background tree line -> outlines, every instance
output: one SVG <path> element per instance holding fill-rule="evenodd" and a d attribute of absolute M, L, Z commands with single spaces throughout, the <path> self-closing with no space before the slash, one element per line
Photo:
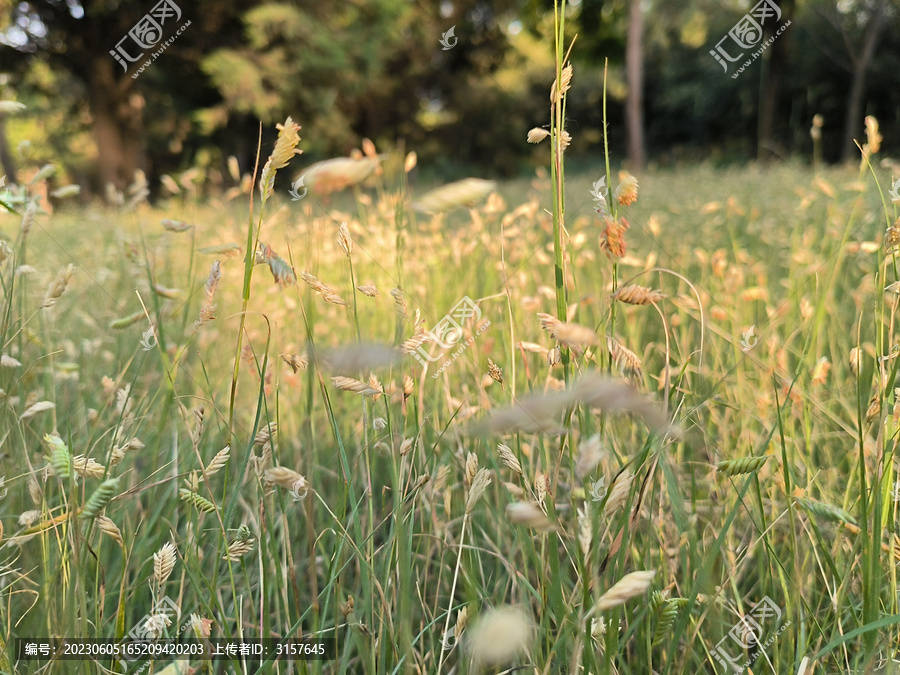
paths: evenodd
<path fill-rule="evenodd" d="M 261 121 L 266 130 L 290 114 L 300 122 L 307 161 L 346 154 L 368 136 L 381 151 L 401 144 L 418 152 L 420 165 L 445 176 L 475 171 L 482 175 L 513 176 L 544 160 L 545 149 L 524 143 L 527 130 L 547 122 L 553 67 L 550 55 L 553 0 L 361 0 L 341 3 L 196 0 L 178 5 L 191 25 L 135 80 L 108 53 L 155 2 L 32 0 L 3 7 L 0 96 L 27 104 L 25 114 L 0 119 L 0 163 L 11 178 L 27 167 L 53 161 L 89 192 L 100 193 L 108 182 L 122 189 L 141 168 L 155 189 L 162 174 L 197 167 L 225 174 L 227 157 L 237 156 L 242 172 L 251 170 Z M 733 162 L 811 154 L 810 124 L 814 114 L 822 114 L 824 160 L 834 162 L 854 156 L 853 138 L 862 138 L 864 114 L 878 117 L 890 153 L 900 125 L 900 38 L 897 0 L 780 0 L 782 20 L 792 24 L 738 80 L 723 72 L 709 52 L 751 6 L 733 1 L 577 0 L 566 5 L 568 39 L 578 36 L 572 54 L 576 77 L 566 111 L 573 140 L 568 156 L 588 162 L 602 154 L 603 61 L 609 59 L 608 110 L 611 150 L 639 170 L 646 159 L 664 166 L 694 160 Z M 458 43 L 443 50 L 441 36 L 453 26 Z M 25 151 L 17 146 L 22 138 L 41 139 Z"/>

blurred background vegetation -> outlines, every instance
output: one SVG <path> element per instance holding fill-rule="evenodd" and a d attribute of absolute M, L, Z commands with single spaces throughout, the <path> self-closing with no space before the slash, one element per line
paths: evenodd
<path fill-rule="evenodd" d="M 345 155 L 369 137 L 380 150 L 416 150 L 420 169 L 444 180 L 472 172 L 489 177 L 520 176 L 545 160 L 546 148 L 525 143 L 527 130 L 548 123 L 547 92 L 555 74 L 551 55 L 553 2 L 547 0 L 353 0 L 341 3 L 196 0 L 179 4 L 188 27 L 136 80 L 137 63 L 124 73 L 109 51 L 156 2 L 101 0 L 37 0 L 15 3 L 0 1 L 0 99 L 23 102 L 28 109 L 18 114 L 0 113 L 0 163 L 12 182 L 50 160 L 58 164 L 55 184 L 79 183 L 85 201 L 111 183 L 121 190 L 142 170 L 156 196 L 161 175 L 198 168 L 197 182 L 229 185 L 228 156 L 236 156 L 241 173 L 252 172 L 261 122 L 264 148 L 271 146 L 274 123 L 290 115 L 301 124 L 304 161 Z M 566 113 L 573 140 L 566 157 L 575 166 L 593 164 L 602 154 L 603 69 L 608 58 L 608 109 L 612 155 L 638 172 L 646 165 L 671 166 L 706 160 L 716 165 L 812 156 L 811 120 L 822 114 L 823 161 L 836 162 L 859 156 L 852 139 L 862 139 L 864 115 L 877 116 L 890 155 L 890 139 L 900 138 L 900 21 L 899 0 L 780 0 L 781 23 L 792 25 L 736 80 L 709 53 L 751 6 L 747 1 L 569 0 L 566 26 L 576 74 Z M 452 26 L 457 43 L 444 50 L 439 40 Z M 178 27 L 168 24 L 164 39 Z"/>

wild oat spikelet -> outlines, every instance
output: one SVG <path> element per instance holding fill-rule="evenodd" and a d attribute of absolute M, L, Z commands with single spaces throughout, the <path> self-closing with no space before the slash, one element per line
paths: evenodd
<path fill-rule="evenodd" d="M 353 248 L 353 243 L 346 221 L 340 225 L 338 237 L 338 243 L 348 257 L 351 256 Z"/>
<path fill-rule="evenodd" d="M 595 611 L 603 611 L 623 604 L 632 598 L 645 593 L 650 586 L 653 578 L 657 574 L 655 570 L 633 572 L 626 575 L 600 597 L 594 607 Z"/>
<path fill-rule="evenodd" d="M 109 325 L 110 329 L 119 330 L 129 327 L 142 320 L 145 316 L 143 311 L 138 311 L 128 316 L 114 320 Z"/>
<path fill-rule="evenodd" d="M 306 370 L 309 360 L 306 355 L 282 354 L 280 356 L 295 374 L 300 370 Z"/>
<path fill-rule="evenodd" d="M 813 386 L 824 384 L 831 369 L 831 365 L 827 357 L 822 356 L 816 363 L 813 370 L 810 383 Z"/>
<path fill-rule="evenodd" d="M 550 132 L 545 129 L 541 128 L 532 128 L 527 135 L 527 142 L 530 143 L 535 144 L 539 143 L 545 139 L 550 136 Z"/>
<path fill-rule="evenodd" d="M 889 226 L 886 230 L 883 243 L 886 250 L 890 251 L 892 249 L 900 245 L 900 218 L 898 218 L 893 225 Z"/>
<path fill-rule="evenodd" d="M 101 532 L 115 540 L 119 545 L 124 547 L 124 545 L 121 532 L 114 522 L 109 518 L 105 516 L 100 516 L 96 519 L 96 523 Z"/>
<path fill-rule="evenodd" d="M 571 135 L 566 131 L 562 131 L 560 134 L 560 138 L 559 143 L 561 152 L 564 152 L 568 148 L 571 143 L 572 139 Z"/>
<path fill-rule="evenodd" d="M 576 476 L 580 480 L 593 471 L 606 453 L 602 449 L 602 443 L 599 434 L 595 434 L 587 439 L 580 442 L 576 454 Z"/>
<path fill-rule="evenodd" d="M 495 381 L 502 384 L 503 380 L 502 373 L 502 369 L 489 358 L 488 361 L 488 375 Z"/>
<path fill-rule="evenodd" d="M 302 272 L 300 277 L 322 297 L 327 302 L 340 305 L 347 306 L 348 302 L 342 299 L 332 288 L 318 280 L 316 277 L 306 272 Z"/>
<path fill-rule="evenodd" d="M 28 419 L 42 412 L 52 410 L 56 407 L 54 403 L 50 401 L 39 401 L 29 406 L 19 417 L 20 421 Z"/>
<path fill-rule="evenodd" d="M 758 457 L 747 457 L 729 460 L 724 460 L 719 462 L 716 468 L 717 472 L 729 476 L 741 475 L 745 474 L 752 473 L 758 470 L 766 463 L 770 456 L 767 455 Z"/>
<path fill-rule="evenodd" d="M 583 556 L 587 557 L 591 549 L 593 534 L 593 528 L 591 514 L 590 501 L 585 501 L 582 507 L 577 510 L 578 538 L 579 546 Z"/>
<path fill-rule="evenodd" d="M 465 472 L 464 481 L 466 486 L 471 486 L 473 480 L 478 471 L 478 467 L 479 463 L 477 455 L 470 451 L 467 455 L 465 465 Z"/>
<path fill-rule="evenodd" d="M 503 444 L 498 444 L 498 451 L 501 458 L 506 466 L 519 475 L 523 475 L 523 471 L 520 462 L 511 448 Z"/>
<path fill-rule="evenodd" d="M 866 423 L 872 423 L 881 415 L 881 402 L 877 391 L 870 400 L 866 413 Z"/>
<path fill-rule="evenodd" d="M 626 244 L 624 236 L 629 226 L 628 222 L 624 218 L 614 219 L 606 218 L 604 231 L 601 234 L 599 245 L 601 250 L 604 250 L 610 258 L 623 258 L 626 253 Z"/>
<path fill-rule="evenodd" d="M 408 317 L 407 307 L 404 298 L 404 294 L 401 288 L 393 288 L 390 292 L 391 296 L 394 298 L 396 314 L 404 319 Z"/>
<path fill-rule="evenodd" d="M 300 138 L 297 132 L 302 128 L 293 122 L 289 116 L 283 125 L 277 123 L 276 128 L 280 131 L 273 151 L 263 168 L 259 185 L 262 202 L 265 203 L 273 191 L 275 175 L 277 171 L 287 166 L 290 160 L 296 155 L 302 154 L 302 151 L 296 148 Z"/>
<path fill-rule="evenodd" d="M 214 301 L 216 292 L 221 276 L 221 266 L 219 260 L 215 260 L 212 265 L 204 289 L 204 300 L 198 320 L 195 323 L 195 329 L 201 327 L 216 318 L 215 311 L 217 306 Z"/>
<path fill-rule="evenodd" d="M 636 201 L 638 192 L 638 179 L 625 170 L 619 173 L 619 182 L 614 195 L 620 205 L 625 206 L 632 204 Z"/>
<path fill-rule="evenodd" d="M 18 525 L 25 528 L 29 527 L 41 517 L 41 510 L 29 510 L 20 514 L 18 520 Z M 3 488 L 3 481 L 0 479 L 0 488 Z"/>
<path fill-rule="evenodd" d="M 632 284 L 619 288 L 615 293 L 611 294 L 610 298 L 624 303 L 636 305 L 647 305 L 658 302 L 667 297 L 667 296 L 659 291 L 638 285 Z"/>
<path fill-rule="evenodd" d="M 12 257 L 13 251 L 5 241 L 0 240 L 0 267 L 2 267 L 6 260 Z"/>
<path fill-rule="evenodd" d="M 468 607 L 464 606 L 458 613 L 456 622 L 454 628 L 454 636 L 457 641 L 460 639 L 469 621 L 468 611 Z"/>
<path fill-rule="evenodd" d="M 73 468 L 76 473 L 83 477 L 100 478 L 105 474 L 105 467 L 97 462 L 92 458 L 87 458 L 83 455 L 79 455 L 73 458 L 72 463 Z"/>
<path fill-rule="evenodd" d="M 374 284 L 358 285 L 357 290 L 369 297 L 374 297 L 377 295 L 378 291 Z"/>
<path fill-rule="evenodd" d="M 379 155 L 375 157 L 340 157 L 328 159 L 308 166 L 297 175 L 304 178 L 305 184 L 313 193 L 321 195 L 342 190 L 347 187 L 361 183 L 378 171 L 380 167 L 380 160 L 385 156 Z"/>
<path fill-rule="evenodd" d="M 585 326 L 579 324 L 568 322 L 560 322 L 555 328 L 551 336 L 556 338 L 560 345 L 572 348 L 577 348 L 587 346 L 595 346 L 600 344 L 600 338 L 593 330 Z"/>
<path fill-rule="evenodd" d="M 561 95 L 565 94 L 570 89 L 573 72 L 573 67 L 571 62 L 561 69 L 561 86 L 555 78 L 551 87 L 550 100 L 551 104 L 555 105 Z"/>
<path fill-rule="evenodd" d="M 153 579 L 157 588 L 160 589 L 164 586 L 172 572 L 177 561 L 177 549 L 173 543 L 168 542 L 162 546 L 158 552 L 153 554 L 154 564 L 154 570 Z"/>
<path fill-rule="evenodd" d="M 211 619 L 201 618 L 199 615 L 192 613 L 189 620 L 193 634 L 198 639 L 206 639 L 210 637 L 213 620 Z"/>
<path fill-rule="evenodd" d="M 623 506 L 626 501 L 630 491 L 634 476 L 630 470 L 625 470 L 616 477 L 609 493 L 604 509 L 604 515 L 611 516 Z"/>
<path fill-rule="evenodd" d="M 201 512 L 206 513 L 215 511 L 215 504 L 192 490 L 181 488 L 179 491 L 179 496 L 182 501 L 185 501 L 190 503 Z"/>
<path fill-rule="evenodd" d="M 167 219 L 162 219 L 161 222 L 165 230 L 175 233 L 182 233 L 188 231 L 193 228 L 193 226 L 182 221 Z"/>
<path fill-rule="evenodd" d="M 35 221 L 35 217 L 37 209 L 36 202 L 30 199 L 23 213 L 21 224 L 21 232 L 23 236 L 27 236 L 32 228 Z"/>
<path fill-rule="evenodd" d="M 408 375 L 404 375 L 403 384 L 403 397 L 405 401 L 407 399 L 414 393 L 415 389 L 414 380 Z"/>
<path fill-rule="evenodd" d="M 535 639 L 536 629 L 533 621 L 524 609 L 511 606 L 505 606 L 489 610 L 475 620 L 467 631 L 466 648 L 474 662 L 480 667 L 495 667 L 507 663 L 518 655 L 526 653 Z"/>
<path fill-rule="evenodd" d="M 841 508 L 833 505 L 818 501 L 796 497 L 794 501 L 810 513 L 832 521 L 842 521 L 847 523 L 856 524 L 856 522 L 852 515 Z"/>
<path fill-rule="evenodd" d="M 333 385 L 339 389 L 356 393 L 362 396 L 372 396 L 376 397 L 384 393 L 383 391 L 357 379 L 341 376 L 331 377 Z"/>
<path fill-rule="evenodd" d="M 271 438 L 276 434 L 279 425 L 275 422 L 272 422 L 267 425 L 258 430 L 258 431 L 254 438 L 253 445 L 264 445 L 270 442 Z"/>
<path fill-rule="evenodd" d="M 69 264 L 65 269 L 59 272 L 56 278 L 50 285 L 42 305 L 40 309 L 46 309 L 55 305 L 59 298 L 63 295 L 74 272 L 74 264 Z"/>
<path fill-rule="evenodd" d="M 400 344 L 400 351 L 405 354 L 414 354 L 424 343 L 434 341 L 434 336 L 428 332 L 421 332 L 414 335 Z"/>
<path fill-rule="evenodd" d="M 234 541 L 230 543 L 224 556 L 223 559 L 235 562 L 255 548 L 256 539 L 249 535 L 249 531 L 242 537 L 240 531 L 238 538 Z"/>
<path fill-rule="evenodd" d="M 674 625 L 680 610 L 687 605 L 688 600 L 685 598 L 673 598 L 669 599 L 665 599 L 661 602 L 659 615 L 654 633 L 652 643 L 656 645 L 660 644 L 665 638 Z"/>
<path fill-rule="evenodd" d="M 410 151 L 407 155 L 405 159 L 404 166 L 404 173 L 409 173 L 416 166 L 417 162 L 417 153 L 414 151 Z"/>
<path fill-rule="evenodd" d="M 296 283 L 297 279 L 295 272 L 288 262 L 279 256 L 270 245 L 265 245 L 259 241 L 259 249 L 258 253 L 262 259 L 268 266 L 276 283 L 283 288 L 289 287 Z"/>
<path fill-rule="evenodd" d="M 851 372 L 854 377 L 857 377 L 862 365 L 862 352 L 858 347 L 854 347 L 850 350 L 849 357 L 849 367 Z"/>
<path fill-rule="evenodd" d="M 556 339 L 558 328 L 564 323 L 552 315 L 545 313 L 538 313 L 537 316 L 539 319 L 542 329 L 548 332 L 551 338 Z"/>
<path fill-rule="evenodd" d="M 561 362 L 561 350 L 559 346 L 557 346 L 547 351 L 547 358 L 548 366 L 552 368 L 554 366 Z"/>
<path fill-rule="evenodd" d="M 639 383 L 643 380 L 643 375 L 642 362 L 639 356 L 628 349 L 612 336 L 607 337 L 607 344 L 609 353 L 613 362 L 616 366 L 620 373 Z"/>
<path fill-rule="evenodd" d="M 507 505 L 506 512 L 508 520 L 515 524 L 522 524 L 541 532 L 557 531 L 559 529 L 557 525 L 552 522 L 544 512 L 537 504 L 528 502 L 518 502 Z"/>
<path fill-rule="evenodd" d="M 482 468 L 477 471 L 471 483 L 467 497 L 465 509 L 466 514 L 471 513 L 477 503 L 480 499 L 491 482 L 492 471 Z"/>
<path fill-rule="evenodd" d="M 277 485 L 285 489 L 290 490 L 299 483 L 305 484 L 306 480 L 302 475 L 286 467 L 280 466 L 276 466 L 264 472 L 264 482 L 269 485 Z"/>
<path fill-rule="evenodd" d="M 413 210 L 423 213 L 437 213 L 451 209 L 458 206 L 470 205 L 480 201 L 496 190 L 497 185 L 495 181 L 486 180 L 475 178 L 468 178 L 439 187 L 425 194 L 412 204 Z"/>
<path fill-rule="evenodd" d="M 116 494 L 118 487 L 118 478 L 105 480 L 91 496 L 81 512 L 80 517 L 85 519 L 90 518 L 95 518 L 107 505 Z"/>
<path fill-rule="evenodd" d="M 216 454 L 205 468 L 205 471 L 207 478 L 213 475 L 222 469 L 228 462 L 230 455 L 230 445 L 227 445 Z"/>
<path fill-rule="evenodd" d="M 67 446 L 63 440 L 58 436 L 47 434 L 43 439 L 50 449 L 50 455 L 47 459 L 56 476 L 63 480 L 67 480 L 71 477 L 73 469 L 73 462 Z"/>
<path fill-rule="evenodd" d="M 865 117 L 865 122 L 867 142 L 863 147 L 863 156 L 868 157 L 876 153 L 880 150 L 880 146 L 883 139 L 879 131 L 879 124 L 877 120 L 874 116 L 869 115 Z"/>

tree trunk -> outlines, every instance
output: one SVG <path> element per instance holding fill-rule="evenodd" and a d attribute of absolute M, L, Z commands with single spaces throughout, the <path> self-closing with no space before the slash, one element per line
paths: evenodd
<path fill-rule="evenodd" d="M 775 120 L 778 106 L 778 102 L 783 80 L 783 73 L 788 69 L 788 45 L 791 32 L 789 28 L 779 35 L 771 45 L 771 55 L 765 67 L 761 89 L 761 97 L 759 110 L 757 158 L 765 161 L 777 157 Z M 780 7 L 782 12 L 780 25 L 772 24 L 772 28 L 776 29 L 792 18 L 794 10 L 794 0 L 782 0 Z M 766 39 L 773 34 L 775 30 L 769 30 Z"/>
<path fill-rule="evenodd" d="M 845 125 L 841 159 L 845 162 L 851 160 L 858 151 L 853 141 L 856 135 L 862 133 L 862 118 L 866 76 L 885 21 L 884 7 L 879 3 L 875 9 L 866 31 L 863 47 L 858 57 L 853 60 L 852 82 L 845 113 Z"/>
<path fill-rule="evenodd" d="M 110 183 L 120 190 L 131 183 L 140 163 L 142 134 L 141 97 L 131 91 L 132 79 L 116 80 L 113 70 L 115 63 L 106 53 L 95 58 L 89 75 L 90 103 L 93 120 L 93 129 L 98 151 L 97 159 L 101 188 Z"/>
<path fill-rule="evenodd" d="M 0 166 L 6 176 L 6 184 L 18 184 L 15 164 L 9 149 L 5 126 L 5 114 L 0 112 Z"/>
<path fill-rule="evenodd" d="M 642 109 L 643 63 L 642 45 L 643 39 L 643 16 L 640 6 L 640 0 L 631 0 L 629 14 L 626 49 L 626 64 L 627 94 L 626 106 L 627 148 L 629 164 L 634 172 L 641 172 L 646 166 L 646 156 Z"/>

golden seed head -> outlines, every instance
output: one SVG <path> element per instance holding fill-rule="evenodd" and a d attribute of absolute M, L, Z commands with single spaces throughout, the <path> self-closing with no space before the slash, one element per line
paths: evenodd
<path fill-rule="evenodd" d="M 530 143 L 535 144 L 539 143 L 545 139 L 550 136 L 550 132 L 545 129 L 539 128 L 532 128 L 527 135 L 527 142 Z"/>
<path fill-rule="evenodd" d="M 154 580 L 156 587 L 161 589 L 165 584 L 174 568 L 177 560 L 177 549 L 171 542 L 167 542 L 161 548 L 153 557 L 154 561 Z"/>
<path fill-rule="evenodd" d="M 471 485 L 474 478 L 478 470 L 478 458 L 475 453 L 469 452 L 466 459 L 465 468 L 465 481 L 466 485 Z"/>
<path fill-rule="evenodd" d="M 339 244 L 348 257 L 351 255 L 353 247 L 353 242 L 348 227 L 346 223 L 342 223 L 339 228 L 338 241 Z"/>
<path fill-rule="evenodd" d="M 558 529 L 556 525 L 552 522 L 544 512 L 541 507 L 534 503 L 522 502 L 516 502 L 508 505 L 506 509 L 507 518 L 514 524 L 522 524 L 533 529 L 544 532 L 554 531 Z"/>
<path fill-rule="evenodd" d="M 625 206 L 632 204 L 636 201 L 638 192 L 638 179 L 625 170 L 619 173 L 619 184 L 614 195 L 620 205 Z"/>
<path fill-rule="evenodd" d="M 523 609 L 511 606 L 506 606 L 489 610 L 477 619 L 468 629 L 466 647 L 475 663 L 481 667 L 499 666 L 508 662 L 518 655 L 527 652 L 535 638 L 536 630 L 533 620 Z"/>
<path fill-rule="evenodd" d="M 488 375 L 495 381 L 502 384 L 503 380 L 502 373 L 502 369 L 489 358 L 488 361 Z"/>
<path fill-rule="evenodd" d="M 465 510 L 467 514 L 471 512 L 491 482 L 492 471 L 483 468 L 478 470 L 471 482 L 471 486 L 467 498 Z"/>
<path fill-rule="evenodd" d="M 523 475 L 523 471 L 520 463 L 514 452 L 507 445 L 499 444 L 497 449 L 502 460 L 506 465 L 509 468 L 519 475 Z"/>
<path fill-rule="evenodd" d="M 599 599 L 595 606 L 596 611 L 601 611 L 621 605 L 631 598 L 645 593 L 650 586 L 655 575 L 655 570 L 633 572 L 624 576 Z"/>

